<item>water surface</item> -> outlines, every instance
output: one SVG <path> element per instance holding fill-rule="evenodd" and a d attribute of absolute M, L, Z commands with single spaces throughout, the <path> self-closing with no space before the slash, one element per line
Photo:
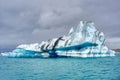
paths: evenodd
<path fill-rule="evenodd" d="M 9 58 L 0 56 L 0 80 L 120 80 L 120 54 L 118 54 L 114 57 L 96 58 L 50 58 L 46 59 L 38 58 Z"/>

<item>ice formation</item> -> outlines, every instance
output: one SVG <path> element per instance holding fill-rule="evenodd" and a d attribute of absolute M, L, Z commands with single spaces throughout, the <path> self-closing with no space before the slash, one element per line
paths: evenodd
<path fill-rule="evenodd" d="M 76 27 L 78 28 L 75 29 L 72 27 L 67 35 L 57 38 L 52 39 L 50 40 L 44 41 L 40 43 L 29 44 L 25 44 L 19 45 L 16 49 L 11 52 L 4 53 L 0 53 L 4 56 L 13 57 L 42 57 L 46 58 L 51 57 L 100 57 L 111 56 L 115 56 L 115 52 L 107 48 L 107 47 L 104 42 L 105 42 L 105 40 L 103 32 L 99 32 L 95 27 L 94 23 L 93 22 L 81 21 L 80 20 L 80 24 Z"/>

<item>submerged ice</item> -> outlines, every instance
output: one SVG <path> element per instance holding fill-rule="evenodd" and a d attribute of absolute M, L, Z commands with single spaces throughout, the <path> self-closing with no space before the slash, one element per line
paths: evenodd
<path fill-rule="evenodd" d="M 105 40 L 103 32 L 99 32 L 95 27 L 94 23 L 93 22 L 81 21 L 80 21 L 79 25 L 75 29 L 72 27 L 67 35 L 57 38 L 56 38 L 41 42 L 41 43 L 28 44 L 24 44 L 20 45 L 14 50 L 12 52 L 0 53 L 4 56 L 13 57 L 64 57 L 62 56 L 67 57 L 100 57 L 111 56 L 115 56 L 115 52 L 109 49 L 108 48 L 105 44 Z"/>

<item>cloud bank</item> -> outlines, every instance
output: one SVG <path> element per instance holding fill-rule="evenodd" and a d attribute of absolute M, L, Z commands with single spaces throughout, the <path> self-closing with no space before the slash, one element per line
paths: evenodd
<path fill-rule="evenodd" d="M 90 0 L 0 0 L 0 51 L 2 51 L 4 49 L 9 49 L 9 50 L 15 47 L 20 44 L 27 43 L 34 43 L 38 42 L 39 44 L 42 40 L 46 40 L 52 38 L 61 36 L 67 33 L 72 26 L 74 26 L 74 27 L 78 24 L 80 20 L 92 21 L 95 22 L 97 29 L 104 32 L 106 36 L 106 44 L 111 48 L 120 48 L 120 30 L 119 32 L 120 28 L 120 17 L 119 19 L 120 13 L 120 7 L 119 5 L 120 1 L 116 0 Z"/>

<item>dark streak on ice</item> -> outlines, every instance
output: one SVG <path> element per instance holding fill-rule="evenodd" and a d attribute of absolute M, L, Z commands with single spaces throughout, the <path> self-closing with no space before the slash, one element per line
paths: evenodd
<path fill-rule="evenodd" d="M 66 47 L 57 48 L 44 50 L 40 51 L 34 51 L 34 53 L 42 53 L 47 52 L 51 54 L 51 52 L 62 51 L 77 50 L 78 50 L 88 47 L 92 46 L 90 47 L 94 46 L 97 46 L 99 44 L 87 42 L 85 43 L 84 43 L 80 45 L 78 45 Z M 30 50 L 25 50 L 28 51 L 32 51 Z"/>

